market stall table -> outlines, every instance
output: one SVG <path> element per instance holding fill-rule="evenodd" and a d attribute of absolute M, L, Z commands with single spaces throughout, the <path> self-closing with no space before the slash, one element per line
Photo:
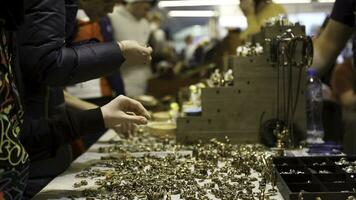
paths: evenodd
<path fill-rule="evenodd" d="M 68 169 L 59 176 L 52 181 L 33 198 L 34 200 L 47 199 L 86 199 L 86 197 L 83 197 L 83 190 L 86 189 L 98 187 L 95 183 L 96 181 L 105 179 L 104 177 L 100 177 L 85 179 L 85 184 L 81 185 L 80 184 L 83 179 L 78 177 L 78 174 L 82 173 L 103 157 L 113 155 L 113 154 L 102 152 L 104 153 L 99 153 L 99 149 L 108 149 L 108 147 L 112 147 L 115 145 L 111 141 L 120 141 L 119 135 L 110 130 L 102 136 L 89 150 L 74 161 Z M 172 153 L 172 151 L 163 151 L 155 152 L 151 151 L 150 154 L 152 155 L 164 157 L 165 156 Z M 191 155 L 194 153 L 191 151 L 183 151 L 177 151 L 181 155 Z M 254 184 L 254 193 L 257 193 L 258 188 L 260 188 L 258 180 L 252 184 Z M 283 199 L 280 193 L 276 191 L 276 195 L 268 199 Z M 135 157 L 141 157 L 148 152 L 144 153 L 131 153 Z M 257 172 L 252 172 L 251 177 L 258 178 Z M 172 195 L 172 199 L 180 199 L 180 195 Z M 207 197 L 210 199 L 217 199 L 212 195 L 207 193 Z M 271 189 L 270 183 L 266 188 L 266 191 Z M 207 181 L 201 181 L 201 184 L 203 184 Z"/>

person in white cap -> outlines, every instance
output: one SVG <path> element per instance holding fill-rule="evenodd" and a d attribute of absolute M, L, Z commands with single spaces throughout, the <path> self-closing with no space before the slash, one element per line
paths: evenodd
<path fill-rule="evenodd" d="M 113 33 L 115 41 L 129 40 L 127 39 L 134 40 L 143 45 L 147 44 L 150 34 L 150 27 L 149 23 L 146 18 L 148 13 L 155 4 L 155 0 L 125 0 L 125 4 L 115 7 L 113 13 L 109 14 L 110 21 L 113 27 Z M 149 65 L 139 65 L 137 66 L 124 66 L 121 68 L 125 86 L 125 90 L 128 96 L 135 96 L 142 95 L 145 93 L 147 82 L 151 75 L 151 71 Z"/>

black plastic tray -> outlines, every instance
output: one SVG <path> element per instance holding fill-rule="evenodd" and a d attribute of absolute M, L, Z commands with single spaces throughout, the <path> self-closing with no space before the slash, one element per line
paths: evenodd
<path fill-rule="evenodd" d="M 274 159 L 275 171 L 277 175 L 277 186 L 285 200 L 298 200 L 302 198 L 305 200 L 312 199 L 314 200 L 319 197 L 323 200 L 345 200 L 351 196 L 356 197 L 356 174 L 346 173 L 342 168 L 346 166 L 340 166 L 334 163 L 343 158 L 349 161 L 356 161 L 356 156 L 348 157 L 344 156 L 332 157 L 283 157 Z"/>

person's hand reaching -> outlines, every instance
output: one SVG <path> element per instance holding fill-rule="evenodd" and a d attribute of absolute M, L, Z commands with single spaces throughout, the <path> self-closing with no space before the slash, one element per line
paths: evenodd
<path fill-rule="evenodd" d="M 141 103 L 137 101 L 122 95 L 119 96 L 107 104 L 102 107 L 101 108 L 102 113 L 106 129 L 107 128 L 113 128 L 116 132 L 120 132 L 127 137 L 133 134 L 134 129 L 136 125 L 141 125 L 146 124 L 150 116 L 148 112 Z"/>
<path fill-rule="evenodd" d="M 118 42 L 118 44 L 123 54 L 123 56 L 126 60 L 124 64 L 129 66 L 134 65 L 146 65 L 150 63 L 152 59 L 151 55 L 152 53 L 152 48 L 141 45 L 137 42 L 132 40 L 123 40 L 125 41 Z"/>

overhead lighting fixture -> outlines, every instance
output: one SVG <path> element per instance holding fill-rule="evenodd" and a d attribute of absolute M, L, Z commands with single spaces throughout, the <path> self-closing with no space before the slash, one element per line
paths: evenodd
<path fill-rule="evenodd" d="M 235 5 L 239 5 L 240 1 L 241 0 L 163 0 L 158 3 L 158 7 L 160 8 L 177 7 L 192 7 L 197 6 L 195 7 L 202 6 L 214 6 Z M 281 4 L 297 4 L 310 3 L 313 1 L 311 0 L 273 0 L 273 2 Z M 332 3 L 336 1 L 334 0 L 318 0 L 318 2 L 323 3 Z"/>
<path fill-rule="evenodd" d="M 196 10 L 192 11 L 180 10 L 176 10 L 172 11 L 169 11 L 168 14 L 171 17 L 213 17 L 218 16 L 218 13 L 216 11 L 204 10 Z"/>
<path fill-rule="evenodd" d="M 219 19 L 219 25 L 222 27 L 232 28 L 235 27 L 243 28 L 243 29 L 247 28 L 248 24 L 247 25 L 246 17 L 244 16 L 220 16 Z"/>
<path fill-rule="evenodd" d="M 273 0 L 274 3 L 285 4 L 298 4 L 307 3 L 311 3 L 311 0 Z"/>
<path fill-rule="evenodd" d="M 334 0 L 317 0 L 321 3 L 334 3 L 336 1 Z"/>
<path fill-rule="evenodd" d="M 173 0 L 171 1 L 161 1 L 158 3 L 158 7 L 162 8 L 169 7 L 181 7 L 200 6 L 213 6 L 232 5 L 238 5 L 240 1 L 238 0 Z"/>

